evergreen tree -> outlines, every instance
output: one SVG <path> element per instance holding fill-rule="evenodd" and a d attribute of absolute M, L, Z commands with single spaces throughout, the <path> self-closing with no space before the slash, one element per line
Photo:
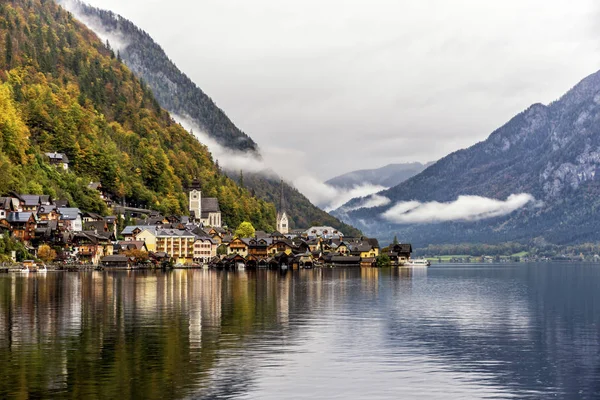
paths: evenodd
<path fill-rule="evenodd" d="M 6 34 L 5 51 L 5 59 L 6 69 L 10 69 L 12 65 L 13 55 L 13 50 L 12 39 L 10 34 Z"/>

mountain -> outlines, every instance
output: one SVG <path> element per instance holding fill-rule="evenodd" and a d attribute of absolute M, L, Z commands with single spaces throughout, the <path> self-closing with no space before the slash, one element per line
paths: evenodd
<path fill-rule="evenodd" d="M 258 152 L 257 144 L 247 135 L 235 126 L 227 116 L 190 78 L 180 71 L 168 57 L 160 46 L 145 32 L 129 21 L 109 11 L 95 8 L 75 0 L 58 0 L 59 3 L 71 10 L 85 23 L 98 34 L 105 33 L 118 39 L 112 42 L 119 42 L 118 55 L 127 66 L 139 77 L 143 79 L 153 91 L 158 101 L 162 107 L 179 116 L 186 116 L 194 120 L 199 127 L 222 146 L 233 150 Z"/>
<path fill-rule="evenodd" d="M 87 186 L 92 181 L 101 181 L 103 188 L 117 201 L 126 201 L 158 210 L 166 214 L 187 212 L 187 198 L 185 190 L 195 178 L 200 179 L 204 194 L 219 198 L 225 222 L 232 226 L 249 219 L 258 229 L 271 229 L 275 222 L 275 208 L 273 204 L 257 199 L 219 171 L 206 147 L 174 121 L 168 113 L 160 107 L 150 88 L 139 80 L 96 35 L 53 1 L 35 0 L 6 0 L 0 3 L 0 42 L 3 46 L 0 61 L 0 194 L 12 192 L 43 194 L 67 198 L 75 205 L 88 211 L 107 212 L 104 203 Z M 51 165 L 45 156 L 47 152 L 65 153 L 70 161 L 69 171 L 60 171 Z"/>
<path fill-rule="evenodd" d="M 369 169 L 354 171 L 333 178 L 324 183 L 337 188 L 347 189 L 366 184 L 377 185 L 387 187 L 392 187 L 397 185 L 416 175 L 434 163 L 422 164 L 418 162 L 410 163 L 390 164 L 381 168 L 375 169 Z"/>
<path fill-rule="evenodd" d="M 559 244 L 566 244 L 600 240 L 600 212 L 600 174 L 600 71 L 586 78 L 558 100 L 548 105 L 534 104 L 491 134 L 486 140 L 466 149 L 452 153 L 409 180 L 378 194 L 390 200 L 388 205 L 369 208 L 361 207 L 367 199 L 354 199 L 333 213 L 371 234 L 388 239 L 395 234 L 420 245 L 447 243 L 475 242 L 528 241 L 534 239 Z M 421 224 L 399 224 L 383 217 L 384 212 L 402 212 L 399 208 L 391 209 L 399 202 L 454 202 L 459 196 L 474 195 L 503 200 L 518 193 L 528 193 L 537 200 L 507 215 L 470 222 L 452 222 Z M 404 203 L 409 209 L 416 203 Z M 439 204 L 431 203 L 438 211 Z"/>
<path fill-rule="evenodd" d="M 249 137 L 242 133 L 210 99 L 207 95 L 170 61 L 163 49 L 145 32 L 126 19 L 109 11 L 99 9 L 75 0 L 62 0 L 61 2 L 98 33 L 115 38 L 115 42 L 125 43 L 120 49 L 118 54 L 125 64 L 152 89 L 160 105 L 169 111 L 177 115 L 185 116 L 222 145 L 234 150 L 249 151 L 258 155 L 258 147 Z M 312 223 L 326 224 L 342 231 L 347 235 L 358 236 L 362 232 L 344 223 L 315 206 L 303 195 L 290 185 L 284 182 L 287 211 L 291 220 L 290 224 L 292 228 L 308 227 Z M 280 178 L 248 173 L 245 177 L 244 186 L 261 199 L 279 204 Z M 239 170 L 226 172 L 235 179 L 239 176 Z"/>

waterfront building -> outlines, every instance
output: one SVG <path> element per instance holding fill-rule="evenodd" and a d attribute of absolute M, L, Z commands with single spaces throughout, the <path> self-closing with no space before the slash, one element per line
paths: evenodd
<path fill-rule="evenodd" d="M 193 262 L 194 254 L 194 244 L 197 238 L 195 234 L 187 230 L 165 229 L 158 229 L 156 235 L 156 252 L 165 252 L 173 259 L 175 263 L 182 264 L 190 264 Z"/>

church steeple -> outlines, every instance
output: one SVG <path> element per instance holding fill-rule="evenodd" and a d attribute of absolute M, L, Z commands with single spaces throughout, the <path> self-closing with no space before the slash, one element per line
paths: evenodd
<path fill-rule="evenodd" d="M 279 209 L 277 215 L 277 219 L 276 223 L 277 227 L 277 231 L 283 234 L 289 233 L 289 224 L 288 217 L 286 212 L 286 208 L 284 196 L 284 189 L 283 180 L 281 180 L 280 193 L 279 205 Z"/>

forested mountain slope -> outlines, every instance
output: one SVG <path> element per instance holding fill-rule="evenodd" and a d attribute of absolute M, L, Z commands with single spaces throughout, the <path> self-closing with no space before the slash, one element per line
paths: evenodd
<path fill-rule="evenodd" d="M 186 213 L 187 203 L 184 189 L 196 177 L 200 179 L 205 195 L 219 198 L 225 222 L 233 226 L 244 220 L 249 220 L 262 229 L 272 228 L 275 221 L 275 209 L 273 205 L 255 198 L 219 172 L 206 148 L 180 126 L 162 109 L 150 90 L 87 28 L 53 1 L 33 0 L 6 0 L 0 3 L 0 42 L 3 50 L 0 59 L 0 192 L 42 193 L 71 199 L 73 204 L 90 211 L 106 212 L 103 202 L 86 188 L 90 181 L 100 180 L 104 188 L 118 201 L 124 199 L 168 213 Z M 62 172 L 49 165 L 43 156 L 44 152 L 61 152 L 67 154 L 71 162 L 69 172 Z"/>
<path fill-rule="evenodd" d="M 93 22 L 90 26 L 91 30 L 102 27 L 105 31 L 122 39 L 123 44 L 119 50 L 119 56 L 128 67 L 151 87 L 158 101 L 162 107 L 177 115 L 190 117 L 205 132 L 223 146 L 233 150 L 259 152 L 256 143 L 247 135 L 235 126 L 223 111 L 186 75 L 179 70 L 162 49 L 147 33 L 128 20 L 108 11 L 96 8 L 75 0 L 63 1 L 57 1 L 74 11 L 79 15 L 86 17 L 83 22 Z"/>
<path fill-rule="evenodd" d="M 165 52 L 151 37 L 128 20 L 111 12 L 86 5 L 75 0 L 64 3 L 90 24 L 90 28 L 99 30 L 117 37 L 126 44 L 120 53 L 121 58 L 139 78 L 143 79 L 154 92 L 160 104 L 166 109 L 175 114 L 189 117 L 189 119 L 222 145 L 234 150 L 249 150 L 259 154 L 256 144 L 236 127 L 218 107 L 182 72 L 171 62 Z M 330 225 L 341 230 L 347 235 L 361 235 L 360 231 L 344 223 L 315 206 L 303 195 L 290 185 L 284 182 L 284 191 L 288 197 L 286 204 L 292 227 L 302 228 L 314 223 Z M 246 173 L 245 188 L 253 192 L 258 198 L 278 204 L 280 189 L 280 179 L 269 175 Z M 239 171 L 228 171 L 231 177 L 237 178 Z"/>
<path fill-rule="evenodd" d="M 558 244 L 575 243 L 600 240 L 600 173 L 600 72 L 586 78 L 558 100 L 549 105 L 535 104 L 492 133 L 488 139 L 469 148 L 452 153 L 418 175 L 399 185 L 380 193 L 392 201 L 385 207 L 353 209 L 363 201 L 357 198 L 335 212 L 340 216 L 372 233 L 377 232 L 388 237 L 397 232 L 422 244 L 470 241 L 545 240 Z M 459 195 L 475 195 L 505 200 L 509 195 L 528 192 L 538 201 L 508 216 L 473 222 L 456 222 L 440 224 L 401 225 L 381 216 L 398 202 L 412 200 L 447 202 L 455 201 Z"/>

